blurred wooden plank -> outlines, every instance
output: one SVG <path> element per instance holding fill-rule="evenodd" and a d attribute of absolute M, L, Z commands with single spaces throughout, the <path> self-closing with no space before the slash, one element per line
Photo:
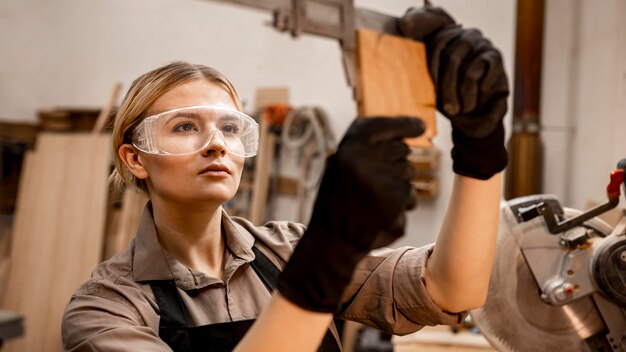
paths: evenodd
<path fill-rule="evenodd" d="M 100 109 L 96 108 L 64 107 L 57 107 L 53 108 L 45 108 L 38 111 L 40 131 L 69 132 L 92 131 L 95 125 Z"/>
<path fill-rule="evenodd" d="M 108 102 L 101 110 L 97 118 L 93 129 L 93 133 L 97 134 L 103 132 L 106 126 L 110 125 L 111 115 L 113 109 L 116 105 L 120 94 L 122 90 L 122 82 L 116 82 L 112 91 L 110 98 Z"/>
<path fill-rule="evenodd" d="M 357 100 L 359 116 L 417 116 L 423 119 L 427 126 L 426 132 L 420 137 L 407 140 L 408 144 L 413 147 L 428 147 L 432 146 L 430 139 L 436 135 L 435 115 L 436 109 L 436 99 L 434 86 L 428 70 L 425 47 L 422 43 L 407 39 L 366 30 L 357 30 L 357 50 L 358 84 L 361 92 Z"/>
<path fill-rule="evenodd" d="M 123 193 L 121 207 L 113 231 L 106 239 L 103 259 L 107 259 L 122 251 L 135 236 L 136 232 L 142 212 L 148 200 L 146 196 L 130 188 L 126 188 Z"/>
<path fill-rule="evenodd" d="M 12 216 L 0 214 L 0 302 L 4 301 L 4 295 L 6 291 L 6 288 L 8 276 L 8 271 L 10 260 L 10 245 L 12 222 Z"/>
<path fill-rule="evenodd" d="M 276 136 L 270 130 L 270 125 L 269 120 L 271 116 L 266 108 L 261 114 L 260 123 L 260 143 L 258 153 L 255 164 L 254 175 L 252 199 L 251 203 L 249 220 L 256 225 L 262 225 L 263 221 L 268 197 L 269 185 L 271 174 L 271 170 L 274 160 L 274 148 L 276 141 Z"/>
<path fill-rule="evenodd" d="M 25 123 L 20 123 L 8 121 L 0 121 L 0 141 L 3 141 L 18 144 L 22 144 L 27 147 L 31 147 L 34 145 L 36 136 L 39 129 L 37 125 L 33 124 Z"/>
<path fill-rule="evenodd" d="M 106 135 L 40 133 L 35 151 L 27 156 L 19 190 L 14 223 L 8 283 L 3 307 L 25 316 L 25 336 L 7 344 L 6 351 L 61 351 L 60 324 L 63 310 L 74 290 L 89 277 L 91 270 L 98 264 L 102 250 L 103 234 L 108 188 L 108 176 L 111 158 L 110 137 Z"/>
<path fill-rule="evenodd" d="M 343 333 L 341 338 L 343 351 L 348 352 L 354 352 L 357 341 L 359 331 L 365 326 L 360 323 L 348 320 L 344 321 Z"/>
<path fill-rule="evenodd" d="M 254 111 L 259 111 L 268 107 L 274 104 L 289 104 L 289 91 L 287 87 L 264 87 L 256 89 L 255 98 Z"/>

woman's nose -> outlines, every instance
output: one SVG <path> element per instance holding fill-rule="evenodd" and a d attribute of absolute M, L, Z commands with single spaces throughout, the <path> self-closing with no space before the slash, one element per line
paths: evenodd
<path fill-rule="evenodd" d="M 227 148 L 224 138 L 219 130 L 215 130 L 210 136 L 206 146 L 202 151 L 202 155 L 206 155 L 219 154 L 225 155 Z"/>

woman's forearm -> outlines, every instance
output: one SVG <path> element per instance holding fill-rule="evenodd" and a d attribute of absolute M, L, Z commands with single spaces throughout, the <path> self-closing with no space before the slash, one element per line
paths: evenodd
<path fill-rule="evenodd" d="M 453 190 L 446 215 L 432 254 L 427 265 L 426 276 L 426 285 L 431 298 L 443 309 L 453 313 L 476 308 L 482 305 L 486 297 L 495 251 L 495 245 L 498 229 L 502 181 L 502 174 L 498 173 L 486 181 L 455 175 Z"/>
<path fill-rule="evenodd" d="M 263 311 L 254 324 L 238 345 L 235 351 L 274 351 L 278 352 L 305 351 L 316 351 L 326 332 L 332 319 L 332 313 L 319 313 L 306 310 L 294 304 L 285 298 L 278 292 L 273 295 L 269 304 Z"/>

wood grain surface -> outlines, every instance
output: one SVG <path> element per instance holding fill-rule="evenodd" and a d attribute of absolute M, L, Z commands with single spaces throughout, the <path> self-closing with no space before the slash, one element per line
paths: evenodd
<path fill-rule="evenodd" d="M 407 140 L 408 144 L 413 147 L 432 147 L 431 138 L 436 135 L 435 115 L 436 109 L 436 99 L 434 86 L 428 70 L 425 47 L 422 43 L 407 39 L 366 30 L 357 30 L 357 51 L 358 81 L 360 94 L 357 98 L 357 103 L 359 116 L 417 116 L 423 119 L 427 126 L 426 132 L 420 137 Z"/>
<path fill-rule="evenodd" d="M 89 277 L 91 271 L 99 263 L 102 247 L 110 162 L 110 137 L 106 135 L 40 133 L 35 151 L 27 155 L 21 179 L 15 215 L 7 291 L 3 306 L 7 309 L 24 315 L 25 337 L 7 343 L 5 351 L 62 351 L 60 329 L 62 314 L 74 290 Z"/>

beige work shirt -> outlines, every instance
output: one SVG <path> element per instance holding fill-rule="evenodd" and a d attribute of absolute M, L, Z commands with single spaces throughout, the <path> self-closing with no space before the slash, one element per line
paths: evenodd
<path fill-rule="evenodd" d="M 62 324 L 62 336 L 65 349 L 71 351 L 170 351 L 169 346 L 159 338 L 159 309 L 149 284 L 150 280 L 174 280 L 194 326 L 256 318 L 269 302 L 271 295 L 250 265 L 255 257 L 251 248 L 254 244 L 279 268 L 283 268 L 305 229 L 305 225 L 275 220 L 259 227 L 242 218 L 230 217 L 224 212 L 222 219 L 227 252 L 223 281 L 187 267 L 160 246 L 150 206 L 146 206 L 135 238 L 124 251 L 97 266 L 90 279 L 74 293 L 66 309 Z M 360 263 L 344 296 L 347 308 L 338 314 L 338 318 L 356 321 L 395 334 L 406 334 L 416 331 L 425 325 L 452 324 L 460 322 L 464 315 L 446 313 L 433 303 L 426 291 L 423 278 L 426 261 L 433 246 L 419 248 L 382 249 L 372 253 Z"/>

